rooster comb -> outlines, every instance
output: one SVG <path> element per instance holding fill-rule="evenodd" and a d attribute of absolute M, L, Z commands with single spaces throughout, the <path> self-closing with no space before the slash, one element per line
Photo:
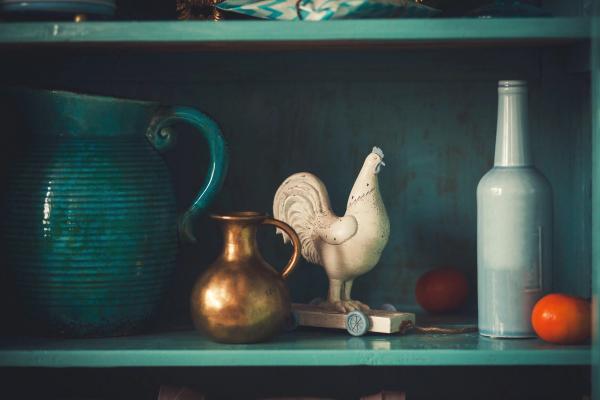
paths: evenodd
<path fill-rule="evenodd" d="M 382 150 L 378 147 L 373 147 L 372 152 L 373 153 L 377 155 L 383 159 L 384 158 L 384 154 Z"/>

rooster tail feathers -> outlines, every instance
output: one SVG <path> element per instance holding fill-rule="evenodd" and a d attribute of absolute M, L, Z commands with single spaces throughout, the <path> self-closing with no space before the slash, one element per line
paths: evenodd
<path fill-rule="evenodd" d="M 273 213 L 275 218 L 285 222 L 295 230 L 301 240 L 302 248 L 302 254 L 310 263 L 321 264 L 320 256 L 315 245 L 315 239 L 317 239 L 321 221 L 326 220 L 333 214 L 330 204 L 328 193 L 324 184 L 319 178 L 312 174 L 304 172 L 295 174 L 287 178 L 278 189 L 275 195 L 273 206 Z M 283 232 L 278 230 L 282 235 L 286 244 L 290 238 Z"/>
<path fill-rule="evenodd" d="M 291 240 L 287 234 L 282 230 L 280 228 L 276 228 L 276 234 L 278 234 L 282 236 L 285 244 L 289 243 Z M 275 217 L 277 219 L 278 219 L 276 215 Z"/>

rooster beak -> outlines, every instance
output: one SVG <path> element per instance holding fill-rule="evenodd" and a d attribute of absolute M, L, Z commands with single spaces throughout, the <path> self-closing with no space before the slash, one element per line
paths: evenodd
<path fill-rule="evenodd" d="M 379 173 L 382 166 L 386 166 L 385 162 L 382 159 L 377 165 L 375 169 L 375 174 L 378 174 Z"/>

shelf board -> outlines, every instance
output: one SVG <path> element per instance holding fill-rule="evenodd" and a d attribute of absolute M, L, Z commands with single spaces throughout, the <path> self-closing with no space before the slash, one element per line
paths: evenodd
<path fill-rule="evenodd" d="M 394 44 L 402 46 L 461 46 L 470 44 L 481 45 L 521 43 L 552 44 L 585 40 L 590 38 L 590 24 L 587 18 L 555 17 L 557 18 L 499 19 L 406 19 L 364 20 L 338 20 L 314 23 L 308 22 L 272 21 L 224 21 L 218 22 L 196 21 L 126 22 L 88 22 L 82 23 L 64 22 L 6 23 L 0 24 L 0 46 L 51 45 L 83 47 L 88 46 L 131 47 L 157 46 L 180 47 L 211 47 L 234 46 L 246 48 L 251 45 L 279 45 L 284 47 L 298 45 L 359 45 Z"/>
<path fill-rule="evenodd" d="M 185 331 L 117 338 L 64 340 L 32 338 L 0 339 L 0 367 L 121 367 L 262 366 L 456 366 L 479 365 L 483 366 L 530 365 L 590 365 L 590 346 L 559 346 L 548 344 L 536 339 L 508 340 L 488 339 L 475 333 L 455 335 L 433 335 L 413 334 L 402 336 L 370 335 L 362 337 L 352 337 L 343 331 L 305 329 L 281 335 L 267 343 L 247 345 L 226 345 L 214 343 L 193 331 Z"/>

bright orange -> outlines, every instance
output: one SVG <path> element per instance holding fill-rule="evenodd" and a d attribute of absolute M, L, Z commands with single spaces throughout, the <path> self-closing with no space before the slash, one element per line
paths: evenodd
<path fill-rule="evenodd" d="M 417 302 L 425 310 L 432 313 L 442 313 L 456 310 L 464 304 L 468 294 L 468 284 L 464 273 L 454 268 L 449 267 L 433 269 L 422 275 L 417 282 L 415 292 Z"/>
<path fill-rule="evenodd" d="M 558 293 L 546 295 L 537 302 L 532 312 L 531 322 L 535 331 L 540 338 L 548 342 L 559 344 L 575 344 L 588 341 L 591 335 L 591 305 L 589 301 L 578 297 Z"/>

